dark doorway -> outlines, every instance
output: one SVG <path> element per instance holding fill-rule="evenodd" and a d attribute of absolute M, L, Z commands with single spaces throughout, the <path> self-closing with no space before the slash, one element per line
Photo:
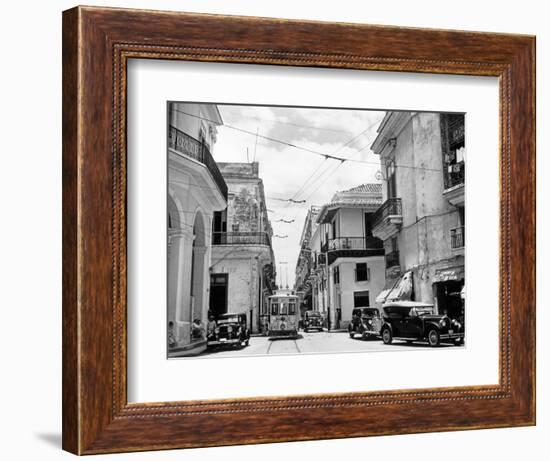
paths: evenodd
<path fill-rule="evenodd" d="M 210 301 L 209 305 L 210 313 L 212 313 L 216 319 L 222 314 L 227 313 L 227 308 L 228 278 L 228 274 L 212 274 L 210 284 Z"/>
<path fill-rule="evenodd" d="M 461 298 L 461 291 L 464 284 L 464 280 L 450 280 L 452 281 L 438 282 L 434 283 L 435 289 L 435 294 L 437 299 L 438 311 L 439 314 L 447 314 L 450 318 L 458 320 L 463 316 L 463 302 Z"/>

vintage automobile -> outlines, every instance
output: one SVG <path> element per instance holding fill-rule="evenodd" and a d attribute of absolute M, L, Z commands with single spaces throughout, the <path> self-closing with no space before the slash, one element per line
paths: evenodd
<path fill-rule="evenodd" d="M 390 344 L 395 339 L 406 341 L 410 343 L 414 341 L 426 341 L 432 347 L 439 346 L 441 342 L 453 342 L 457 345 L 462 344 L 464 339 L 464 326 L 459 321 L 451 319 L 447 316 L 435 314 L 434 306 L 430 304 L 411 301 L 395 301 L 383 305 L 383 323 L 381 329 L 382 340 L 386 344 Z"/>
<path fill-rule="evenodd" d="M 323 331 L 323 318 L 319 312 L 310 310 L 305 312 L 303 323 L 303 329 L 306 333 L 311 330 Z"/>
<path fill-rule="evenodd" d="M 207 347 L 226 346 L 244 347 L 249 345 L 250 336 L 250 332 L 247 326 L 246 314 L 238 313 L 228 313 L 222 314 L 217 319 L 215 328 L 207 333 Z"/>
<path fill-rule="evenodd" d="M 376 308 L 365 307 L 363 308 L 355 308 L 352 312 L 352 318 L 348 328 L 350 338 L 354 339 L 356 334 L 360 334 L 363 339 L 373 336 L 380 336 L 382 321 L 379 310 Z"/>

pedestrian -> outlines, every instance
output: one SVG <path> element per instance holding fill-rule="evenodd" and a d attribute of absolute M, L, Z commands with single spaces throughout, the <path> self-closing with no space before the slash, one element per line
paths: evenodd
<path fill-rule="evenodd" d="M 209 314 L 207 326 L 207 337 L 210 337 L 215 335 L 215 330 L 217 326 L 214 315 L 213 314 Z"/>
<path fill-rule="evenodd" d="M 174 329 L 174 323 L 173 321 L 169 321 L 168 326 L 168 343 L 169 347 L 172 347 L 176 345 L 176 341 Z"/>

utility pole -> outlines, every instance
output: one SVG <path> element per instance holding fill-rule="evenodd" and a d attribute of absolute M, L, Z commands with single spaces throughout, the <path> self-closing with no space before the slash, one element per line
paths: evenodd
<path fill-rule="evenodd" d="M 258 139 L 259 127 L 257 127 L 256 133 L 255 146 L 253 160 L 255 163 L 256 159 L 257 147 Z"/>
<path fill-rule="evenodd" d="M 330 331 L 332 323 L 331 320 L 331 308 L 330 285 L 330 278 L 328 258 L 328 253 L 329 241 L 327 237 L 325 248 L 325 258 L 326 276 L 327 298 L 327 323 L 328 331 Z"/>

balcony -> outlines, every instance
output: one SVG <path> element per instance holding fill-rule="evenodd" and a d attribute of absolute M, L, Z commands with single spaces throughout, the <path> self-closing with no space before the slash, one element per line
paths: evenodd
<path fill-rule="evenodd" d="M 379 239 L 374 237 L 339 237 L 337 238 L 331 239 L 324 245 L 328 258 L 328 265 L 332 264 L 336 259 L 349 257 L 353 258 L 371 256 L 384 256 L 383 242 Z"/>
<path fill-rule="evenodd" d="M 215 161 L 206 145 L 201 143 L 192 137 L 177 128 L 170 126 L 168 137 L 168 147 L 204 165 L 210 173 L 217 187 L 226 201 L 228 193 L 228 187 Z"/>
<path fill-rule="evenodd" d="M 399 251 L 393 251 L 391 252 L 386 254 L 385 261 L 386 259 L 386 269 L 399 266 L 400 265 L 399 258 Z"/>
<path fill-rule="evenodd" d="M 386 240 L 398 233 L 403 222 L 401 198 L 390 198 L 380 206 L 373 216 L 373 230 L 372 228 L 373 235 L 383 240 Z"/>
<path fill-rule="evenodd" d="M 271 240 L 269 234 L 265 232 L 213 232 L 212 237 L 212 245 L 258 245 L 271 246 Z"/>
<path fill-rule="evenodd" d="M 451 249 L 454 250 L 462 250 L 464 247 L 464 226 L 454 228 L 450 230 L 451 245 Z"/>
<path fill-rule="evenodd" d="M 454 206 L 464 206 L 465 201 L 464 192 L 465 170 L 465 165 L 464 161 L 459 163 L 447 166 L 448 170 L 445 174 L 445 189 L 443 193 L 444 197 Z"/>
<path fill-rule="evenodd" d="M 317 256 L 317 263 L 315 267 L 315 269 L 325 266 L 326 262 L 326 255 L 324 254 L 320 254 L 318 255 Z"/>

